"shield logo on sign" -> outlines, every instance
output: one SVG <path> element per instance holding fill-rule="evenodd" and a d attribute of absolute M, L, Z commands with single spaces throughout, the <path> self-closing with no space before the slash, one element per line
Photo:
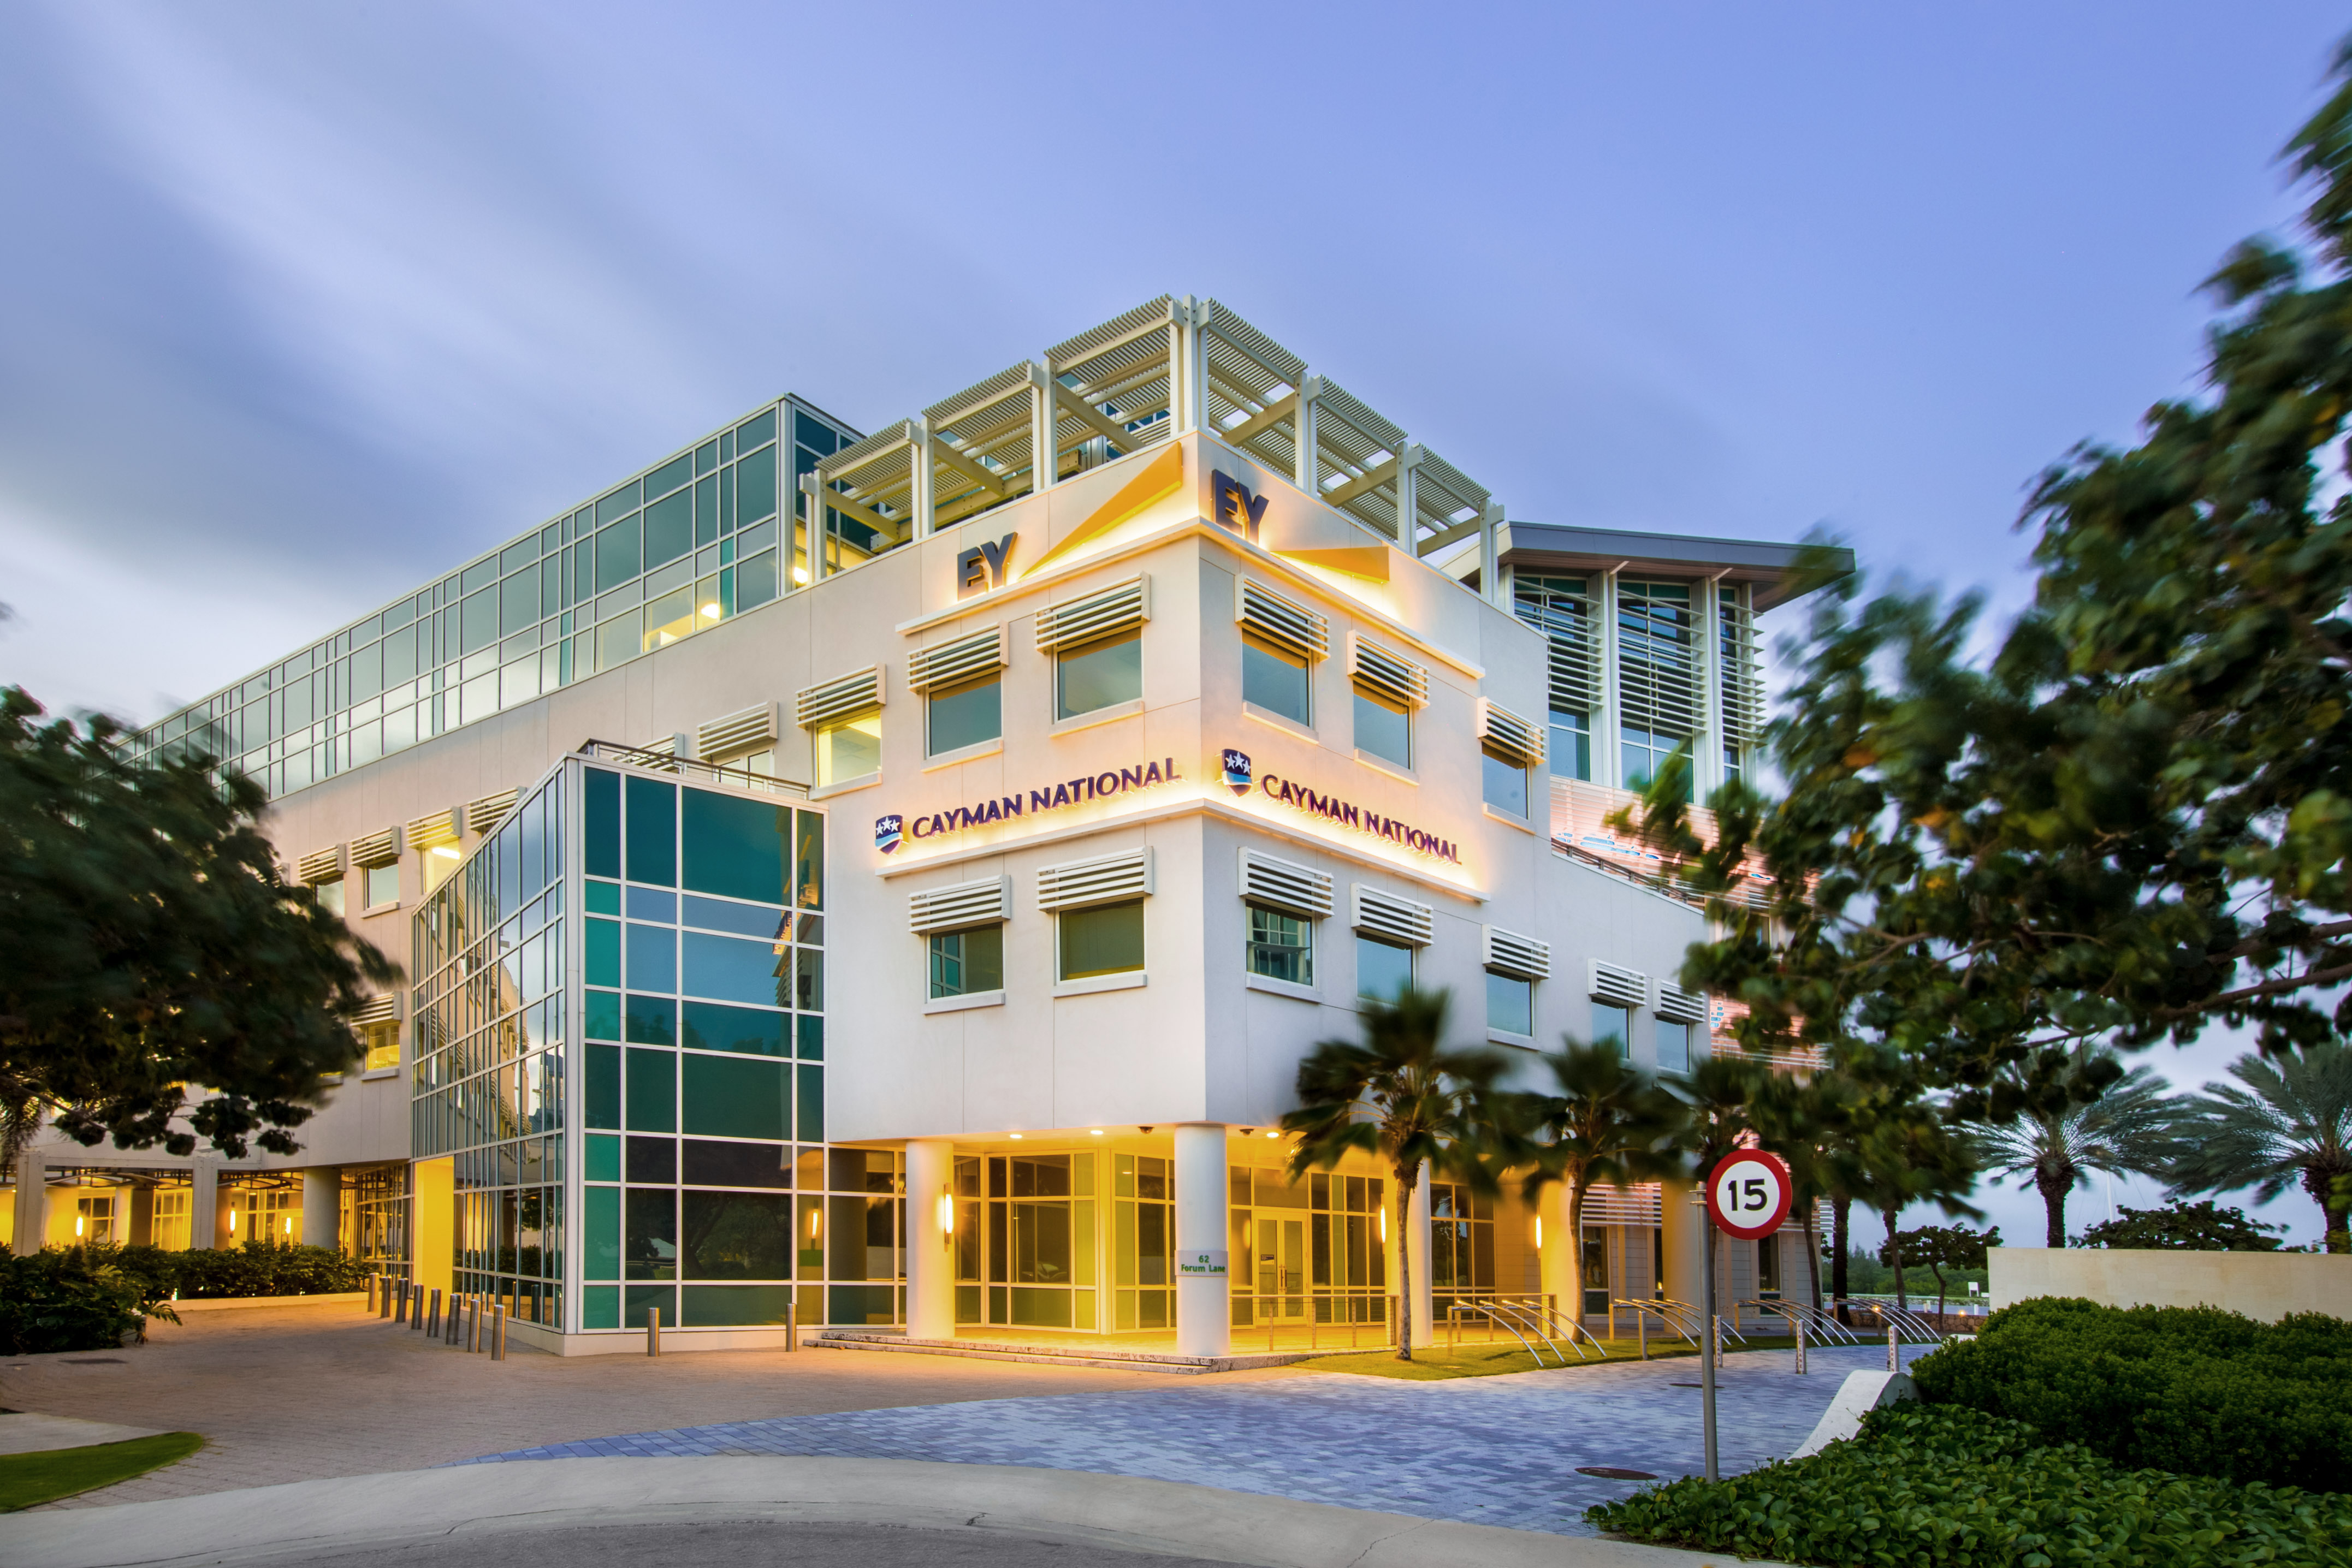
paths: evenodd
<path fill-rule="evenodd" d="M 1247 796 L 1253 786 L 1253 765 L 1251 758 L 1247 754 L 1228 748 L 1222 752 L 1223 782 L 1237 796 Z"/>
<path fill-rule="evenodd" d="M 875 825 L 875 845 L 877 852 L 887 854 L 895 852 L 902 843 L 903 817 L 897 813 L 877 818 Z"/>

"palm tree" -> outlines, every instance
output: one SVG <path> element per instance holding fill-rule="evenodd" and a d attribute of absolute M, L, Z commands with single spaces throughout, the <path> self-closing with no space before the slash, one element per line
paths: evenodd
<path fill-rule="evenodd" d="M 1350 1149 L 1378 1154 L 1394 1175 L 1400 1299 L 1399 1360 L 1412 1360 L 1410 1206 L 1424 1166 L 1488 1193 L 1498 1190 L 1496 1129 L 1506 1122 L 1493 1087 L 1504 1062 L 1494 1051 L 1444 1048 L 1450 992 L 1426 992 L 1407 987 L 1389 1004 L 1362 1003 L 1360 1042 L 1336 1039 L 1320 1041 L 1299 1067 L 1295 1085 L 1301 1107 L 1284 1115 L 1279 1125 L 1298 1139 L 1288 1166 L 1294 1182 L 1312 1168 L 1330 1169 Z"/>
<path fill-rule="evenodd" d="M 2338 1186 L 2352 1172 L 2352 1051 L 2331 1040 L 2268 1059 L 2250 1052 L 2229 1069 L 2237 1084 L 2219 1084 L 2181 1103 L 2183 1116 L 2180 1152 L 2169 1172 L 2174 1194 L 2217 1193 L 2253 1186 L 2257 1202 L 2267 1202 L 2296 1181 L 2322 1207 L 2326 1250 L 2347 1251 L 2346 1212 L 2352 1205 L 2352 1195 Z"/>
<path fill-rule="evenodd" d="M 1974 1136 L 1986 1166 L 2000 1174 L 2032 1181 L 2044 1201 L 2046 1218 L 2045 1245 L 2054 1249 L 2065 1247 L 2064 1208 L 2068 1195 L 2078 1186 L 2087 1185 L 2091 1172 L 2167 1176 L 2176 1151 L 2175 1126 L 2183 1103 L 2167 1097 L 2168 1082 L 2144 1065 L 2124 1074 L 2095 1100 L 2021 1113 L 2014 1123 L 1979 1128 Z M 2101 1046 L 2077 1046 L 2058 1082 L 2073 1089 L 2096 1081 L 2114 1054 Z"/>
<path fill-rule="evenodd" d="M 1516 1145 L 1507 1153 L 1512 1164 L 1533 1163 L 1523 1187 L 1531 1207 L 1549 1183 L 1564 1183 L 1567 1194 L 1565 1244 L 1572 1259 L 1580 1259 L 1583 1206 L 1591 1186 L 1602 1181 L 1620 1185 L 1676 1174 L 1680 1166 L 1673 1149 L 1684 1124 L 1683 1103 L 1649 1075 L 1628 1061 L 1614 1045 L 1588 1046 L 1570 1038 L 1563 1050 L 1542 1058 L 1559 1086 L 1559 1093 L 1516 1096 L 1510 1105 L 1514 1120 L 1533 1134 L 1524 1148 Z M 1568 1314 L 1581 1317 L 1580 1304 Z"/>

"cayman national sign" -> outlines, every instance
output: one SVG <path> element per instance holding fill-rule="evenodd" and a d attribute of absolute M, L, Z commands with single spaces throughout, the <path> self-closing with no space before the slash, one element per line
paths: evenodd
<path fill-rule="evenodd" d="M 1461 864 L 1457 842 L 1362 805 L 1270 773 L 1256 779 L 1251 757 L 1230 747 L 1222 753 L 1221 766 L 1223 783 L 1238 797 L 1255 792 L 1280 805 L 1340 827 L 1379 838 L 1419 854 L 1456 865 Z"/>
<path fill-rule="evenodd" d="M 895 853 L 907 841 L 920 841 L 963 830 L 1015 821 L 1181 780 L 1172 757 L 1050 784 L 986 800 L 975 805 L 913 814 L 889 813 L 875 819 L 875 848 L 883 854 Z"/>

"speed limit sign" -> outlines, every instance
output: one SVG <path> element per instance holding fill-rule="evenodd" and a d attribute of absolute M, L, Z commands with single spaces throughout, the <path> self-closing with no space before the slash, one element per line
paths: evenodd
<path fill-rule="evenodd" d="M 1759 1239 L 1779 1230 L 1791 1207 L 1792 1183 L 1787 1165 L 1777 1156 L 1760 1150 L 1742 1149 L 1725 1157 L 1714 1168 L 1706 1188 L 1706 1205 L 1714 1224 L 1727 1234 L 1743 1239 Z"/>

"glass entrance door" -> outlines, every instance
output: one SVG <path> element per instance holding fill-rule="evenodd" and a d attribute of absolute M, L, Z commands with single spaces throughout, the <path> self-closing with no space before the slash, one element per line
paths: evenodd
<path fill-rule="evenodd" d="M 1256 1285 L 1261 1318 L 1289 1322 L 1304 1321 L 1307 1311 L 1306 1275 L 1306 1223 L 1304 1219 L 1263 1218 L 1257 1221 Z"/>

